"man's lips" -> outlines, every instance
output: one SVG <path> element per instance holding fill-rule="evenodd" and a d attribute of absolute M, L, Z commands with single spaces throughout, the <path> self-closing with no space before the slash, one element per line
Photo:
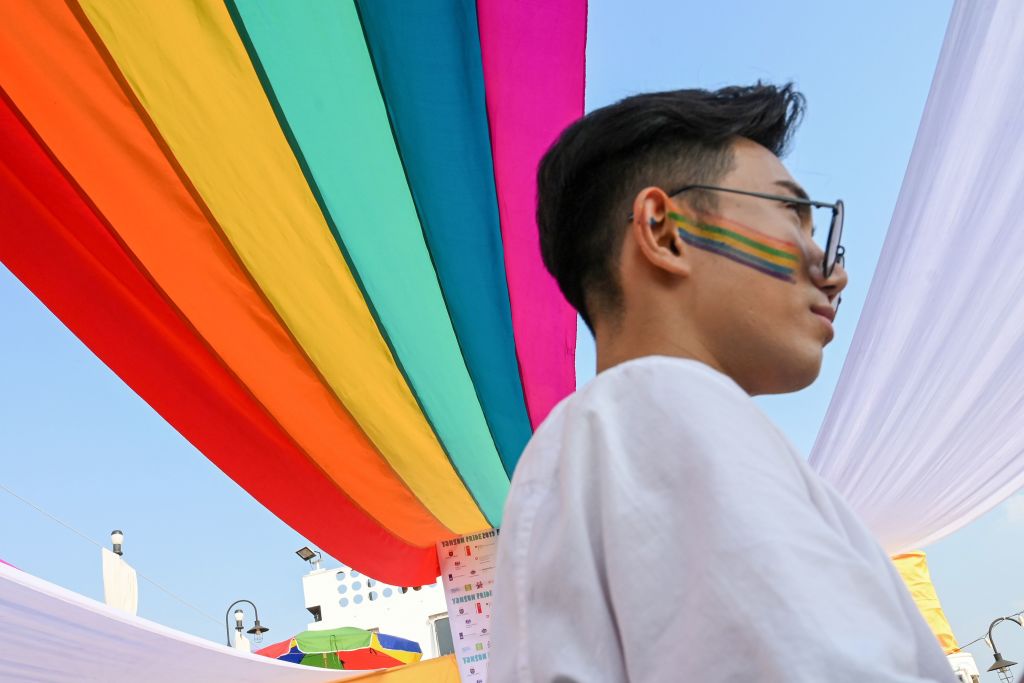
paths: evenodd
<path fill-rule="evenodd" d="M 829 343 L 834 336 L 834 332 L 833 323 L 835 315 L 835 311 L 832 306 L 814 306 L 811 308 L 811 312 L 823 319 L 824 319 L 827 327 L 827 339 L 825 340 L 825 344 Z"/>
<path fill-rule="evenodd" d="M 810 307 L 812 312 L 825 318 L 831 323 L 834 323 L 835 311 L 833 307 L 829 305 L 818 305 Z"/>

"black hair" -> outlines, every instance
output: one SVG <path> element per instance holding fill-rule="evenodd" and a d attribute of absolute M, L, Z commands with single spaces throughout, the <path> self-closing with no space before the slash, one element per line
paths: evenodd
<path fill-rule="evenodd" d="M 713 91 L 695 89 L 639 94 L 593 111 L 569 126 L 544 156 L 539 166 L 537 218 L 543 261 L 568 301 L 576 308 L 593 332 L 593 311 L 617 311 L 621 304 L 621 290 L 613 269 L 619 255 L 633 198 L 642 187 L 657 185 L 669 192 L 671 186 L 714 183 L 730 170 L 733 163 L 732 144 L 738 136 L 752 140 L 781 157 L 804 111 L 804 97 L 790 84 L 777 86 L 759 83 L 748 87 L 732 86 Z M 710 193 L 695 193 L 687 198 L 701 210 L 712 210 L 715 200 Z"/>

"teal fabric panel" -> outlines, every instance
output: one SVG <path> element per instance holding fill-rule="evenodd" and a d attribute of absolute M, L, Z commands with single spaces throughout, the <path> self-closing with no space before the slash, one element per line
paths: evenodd
<path fill-rule="evenodd" d="M 312 0 L 228 0 L 228 6 L 301 166 L 395 356 L 452 463 L 490 523 L 498 527 L 509 483 L 460 349 L 423 234 L 395 142 L 355 6 L 350 2 L 319 2 Z"/>
<path fill-rule="evenodd" d="M 355 0 L 420 219 L 461 347 L 506 470 L 510 476 L 532 432 L 517 363 L 494 180 L 475 0 Z"/>

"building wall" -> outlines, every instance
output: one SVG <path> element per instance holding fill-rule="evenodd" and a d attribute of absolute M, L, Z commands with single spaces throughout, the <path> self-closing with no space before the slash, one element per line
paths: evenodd
<path fill-rule="evenodd" d="M 401 587 L 390 586 L 371 579 L 348 567 L 344 566 L 334 569 L 316 569 L 302 577 L 306 609 L 319 606 L 322 619 L 308 624 L 309 630 L 324 630 L 348 626 L 366 629 L 376 629 L 381 633 L 408 639 L 419 643 L 425 660 L 439 655 L 432 625 L 432 617 L 439 615 L 447 618 L 447 609 L 443 591 L 438 583 L 424 586 L 419 590 L 409 588 L 404 594 Z"/>

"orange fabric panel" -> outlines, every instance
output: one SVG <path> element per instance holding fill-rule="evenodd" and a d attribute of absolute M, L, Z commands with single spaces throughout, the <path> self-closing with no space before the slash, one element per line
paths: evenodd
<path fill-rule="evenodd" d="M 218 229 L 173 160 L 155 139 L 70 9 L 58 0 L 5 3 L 0 7 L 0 83 L 62 163 L 107 218 L 134 257 L 212 349 L 300 447 L 359 506 L 402 540 L 422 548 L 452 534 L 410 492 L 318 375 L 222 239 Z M 337 519 L 339 533 L 344 533 L 344 519 Z"/>
<path fill-rule="evenodd" d="M 362 683 L 460 683 L 460 677 L 454 655 L 447 656 L 426 660 L 379 672 L 368 674 L 364 676 L 348 677 L 339 680 L 350 681 L 358 681 Z"/>
<path fill-rule="evenodd" d="M 920 551 L 907 553 L 893 556 L 892 559 L 919 609 L 947 655 L 959 648 L 949 623 L 943 611 L 934 586 L 932 583 L 925 553 Z"/>
<path fill-rule="evenodd" d="M 354 505 L 348 497 L 321 474 L 186 323 L 129 256 L 107 223 L 48 152 L 0 88 L 0 202 L 6 229 L 0 229 L 0 259 L 70 330 L 189 441 L 248 492 L 279 513 L 284 522 L 302 530 L 324 550 L 389 583 L 402 585 L 432 581 L 438 570 L 436 549 L 405 545 Z M 337 534 L 336 518 L 346 519 L 345 534 Z"/>

